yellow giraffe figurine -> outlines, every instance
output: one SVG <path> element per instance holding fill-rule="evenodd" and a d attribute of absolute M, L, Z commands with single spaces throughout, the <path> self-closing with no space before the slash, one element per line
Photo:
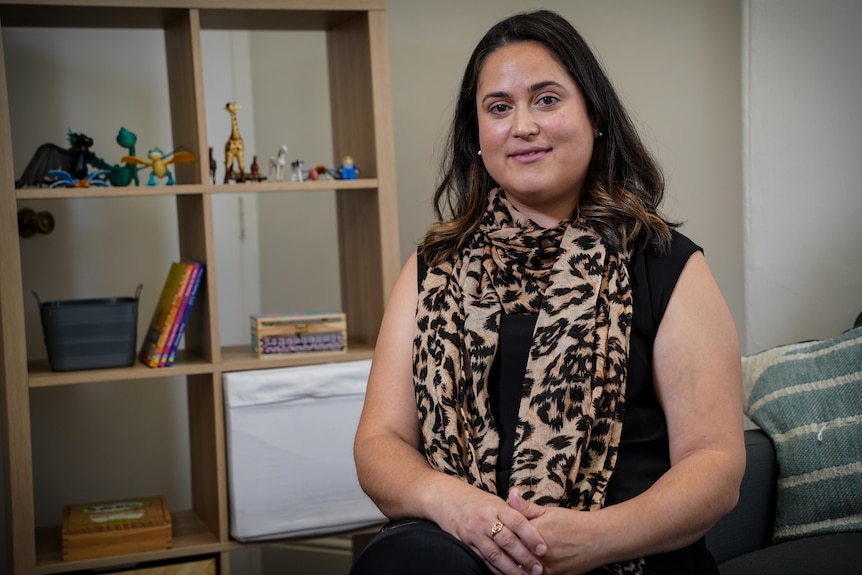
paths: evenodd
<path fill-rule="evenodd" d="M 225 146 L 225 172 L 224 183 L 228 183 L 229 179 L 233 175 L 236 181 L 241 182 L 245 180 L 244 163 L 244 144 L 240 134 L 236 115 L 236 111 L 241 108 L 236 102 L 228 102 L 225 106 L 225 110 L 231 115 L 231 134 Z M 235 158 L 237 160 L 239 171 L 238 175 L 233 170 L 233 162 Z"/>

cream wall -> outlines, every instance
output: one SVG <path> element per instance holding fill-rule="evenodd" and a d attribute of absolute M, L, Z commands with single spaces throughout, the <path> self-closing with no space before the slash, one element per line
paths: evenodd
<path fill-rule="evenodd" d="M 807 339 L 828 338 L 852 326 L 854 318 L 862 311 L 862 135 L 860 96 L 862 92 L 862 38 L 857 31 L 862 19 L 862 3 L 855 0 L 834 0 L 813 3 L 806 0 L 748 0 L 745 7 L 745 35 L 748 45 L 744 74 L 746 82 L 745 145 L 746 179 L 745 192 L 745 332 L 749 352 Z"/>

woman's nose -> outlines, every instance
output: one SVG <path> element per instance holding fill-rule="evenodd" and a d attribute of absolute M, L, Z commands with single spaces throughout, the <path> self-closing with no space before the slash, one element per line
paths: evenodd
<path fill-rule="evenodd" d="M 538 125 L 530 111 L 521 109 L 516 112 L 515 117 L 514 134 L 519 137 L 526 137 L 535 134 L 538 130 Z"/>

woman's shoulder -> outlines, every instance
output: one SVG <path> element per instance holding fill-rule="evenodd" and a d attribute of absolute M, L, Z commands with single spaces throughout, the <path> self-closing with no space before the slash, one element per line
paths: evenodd
<path fill-rule="evenodd" d="M 650 269 L 667 273 L 674 277 L 678 276 L 689 259 L 695 252 L 703 252 L 703 248 L 697 244 L 687 236 L 676 230 L 671 230 L 671 241 L 665 249 L 660 251 L 648 246 L 643 246 L 635 251 L 632 258 L 634 264 L 640 259 Z"/>
<path fill-rule="evenodd" d="M 669 252 L 679 252 L 688 254 L 689 256 L 696 251 L 703 251 L 702 247 L 701 247 L 688 237 L 677 230 L 673 229 L 671 230 L 672 240 Z"/>
<path fill-rule="evenodd" d="M 685 235 L 673 229 L 671 241 L 665 250 L 660 252 L 646 247 L 636 250 L 633 255 L 629 266 L 637 304 L 645 309 L 651 310 L 649 314 L 654 330 L 660 324 L 671 295 L 684 268 L 693 254 L 703 249 Z"/>

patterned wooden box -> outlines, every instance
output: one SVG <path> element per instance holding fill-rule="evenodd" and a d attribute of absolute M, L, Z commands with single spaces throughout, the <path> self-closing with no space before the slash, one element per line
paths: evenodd
<path fill-rule="evenodd" d="M 311 314 L 263 314 L 251 316 L 251 338 L 252 352 L 259 358 L 282 356 L 286 354 L 327 351 L 333 352 L 347 352 L 346 314 L 342 313 L 313 313 Z"/>

